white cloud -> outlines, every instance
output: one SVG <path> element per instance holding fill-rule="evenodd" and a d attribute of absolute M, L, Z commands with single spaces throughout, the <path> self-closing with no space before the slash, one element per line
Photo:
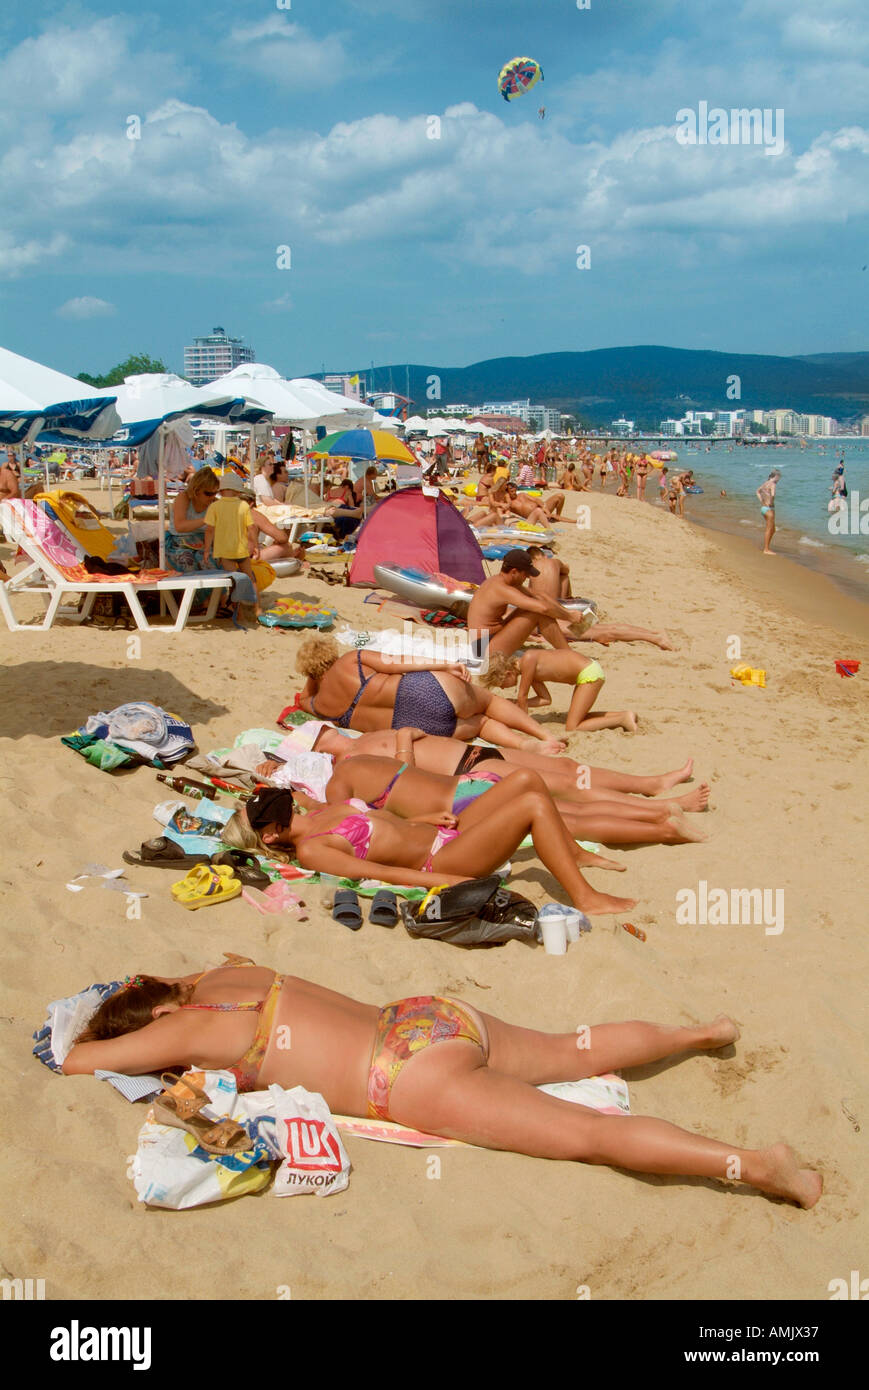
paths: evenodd
<path fill-rule="evenodd" d="M 47 259 L 55 259 L 69 246 L 69 240 L 63 233 L 56 233 L 47 241 L 40 241 L 34 238 L 15 244 L 8 233 L 0 233 L 0 274 L 13 277 Z"/>
<path fill-rule="evenodd" d="M 355 64 L 346 47 L 345 36 L 333 32 L 320 40 L 282 14 L 276 13 L 257 23 L 236 26 L 221 46 L 224 58 L 233 67 L 243 66 L 260 77 L 288 88 L 319 88 L 333 85 L 348 76 Z"/>
<path fill-rule="evenodd" d="M 55 311 L 58 316 L 75 320 L 83 320 L 114 315 L 116 311 L 115 306 L 100 298 L 89 296 L 83 296 L 69 299 Z"/>
<path fill-rule="evenodd" d="M 266 311 L 276 313 L 288 312 L 293 310 L 294 306 L 292 298 L 289 294 L 284 294 L 272 300 L 264 302 L 263 307 Z"/>

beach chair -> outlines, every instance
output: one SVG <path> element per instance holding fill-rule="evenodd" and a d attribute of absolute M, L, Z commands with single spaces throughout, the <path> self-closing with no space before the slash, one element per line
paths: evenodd
<path fill-rule="evenodd" d="M 231 573 L 182 574 L 171 570 L 150 570 L 113 576 L 96 576 L 84 568 L 85 551 L 62 527 L 33 501 L 20 499 L 0 501 L 0 525 L 11 543 L 18 545 L 32 563 L 0 585 L 0 609 L 10 631 L 37 632 L 50 629 L 58 615 L 77 623 L 89 618 L 97 596 L 120 594 L 126 599 L 138 630 L 150 632 L 181 632 L 188 622 L 213 620 L 221 592 L 232 585 Z M 17 620 L 12 603 L 14 594 L 38 593 L 48 605 L 42 624 L 23 624 Z M 141 606 L 139 594 L 156 592 L 162 595 L 175 623 L 161 626 L 151 624 Z M 200 590 L 211 590 L 206 612 L 193 618 L 190 612 L 195 595 Z M 65 595 L 83 595 L 81 606 L 61 606 Z"/>

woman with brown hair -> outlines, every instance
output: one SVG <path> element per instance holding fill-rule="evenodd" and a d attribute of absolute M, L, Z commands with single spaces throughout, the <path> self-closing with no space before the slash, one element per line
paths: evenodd
<path fill-rule="evenodd" d="M 542 1083 L 580 1079 L 621 1068 L 638 1067 L 689 1052 L 711 1052 L 736 1043 L 740 1029 L 724 1014 L 705 1024 L 669 1027 L 640 1021 L 603 1024 L 557 1034 L 516 1027 L 456 999 L 425 995 L 397 1000 L 380 1009 L 312 983 L 233 956 L 217 968 L 182 977 L 139 975 L 104 1001 L 62 1064 L 65 1074 L 90 1074 L 99 1069 L 138 1075 L 180 1066 L 232 1071 L 240 1091 L 298 1085 L 321 1095 L 333 1112 L 388 1120 L 479 1146 L 546 1158 L 609 1165 L 636 1172 L 735 1180 L 810 1209 L 822 1195 L 822 1176 L 802 1166 L 785 1143 L 754 1150 L 713 1140 L 650 1116 L 608 1115 L 535 1089 Z"/>

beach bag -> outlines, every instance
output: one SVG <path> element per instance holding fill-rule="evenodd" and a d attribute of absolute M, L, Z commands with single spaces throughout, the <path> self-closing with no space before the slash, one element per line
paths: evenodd
<path fill-rule="evenodd" d="M 273 1164 L 261 1146 L 242 1153 L 217 1156 L 209 1154 L 198 1146 L 195 1137 L 183 1130 L 164 1126 L 148 1119 L 140 1131 L 136 1153 L 129 1162 L 128 1175 L 133 1181 L 139 1201 L 150 1206 L 182 1210 L 261 1191 L 271 1182 Z"/>
<path fill-rule="evenodd" d="M 529 900 L 503 886 L 497 874 L 484 878 L 432 891 L 419 903 L 401 902 L 400 910 L 403 923 L 410 937 L 438 940 L 465 947 L 496 946 L 511 940 L 536 941 L 536 909 Z"/>

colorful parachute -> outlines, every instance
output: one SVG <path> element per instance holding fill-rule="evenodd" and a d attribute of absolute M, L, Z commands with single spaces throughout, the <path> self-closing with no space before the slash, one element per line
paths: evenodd
<path fill-rule="evenodd" d="M 528 57 L 516 57 L 506 64 L 500 72 L 498 82 L 499 90 L 505 101 L 510 101 L 530 90 L 543 76 L 542 69 L 536 61 Z"/>

